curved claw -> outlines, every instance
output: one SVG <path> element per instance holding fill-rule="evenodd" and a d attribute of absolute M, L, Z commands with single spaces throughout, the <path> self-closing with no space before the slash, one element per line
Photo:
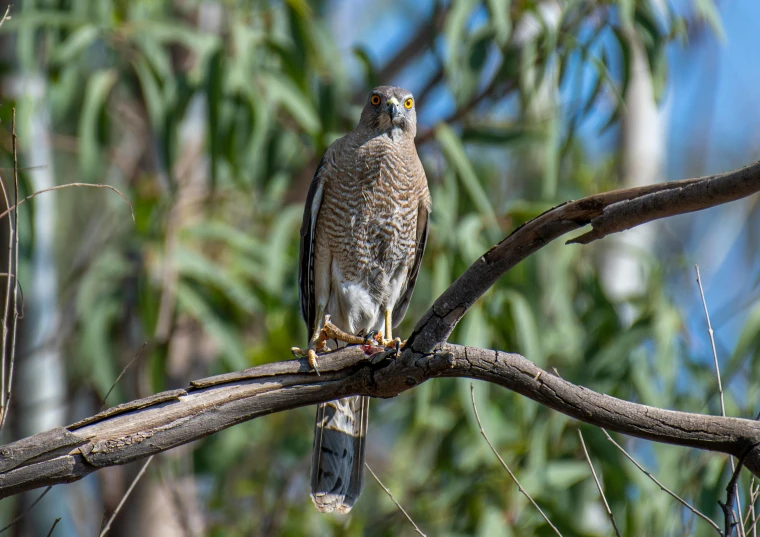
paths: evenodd
<path fill-rule="evenodd" d="M 320 376 L 319 369 L 317 363 L 317 349 L 312 348 L 308 348 L 305 350 L 298 347 L 291 347 L 291 351 L 294 356 L 295 357 L 300 359 L 306 357 L 310 366 L 314 369 L 318 376 Z"/>
<path fill-rule="evenodd" d="M 317 355 L 315 350 L 311 349 L 309 349 L 307 353 L 309 365 L 314 369 L 317 375 L 317 376 L 321 376 L 319 370 L 317 363 Z"/>
<path fill-rule="evenodd" d="M 379 333 L 378 330 L 371 330 L 365 337 L 364 344 L 367 345 L 372 345 L 376 340 Z"/>

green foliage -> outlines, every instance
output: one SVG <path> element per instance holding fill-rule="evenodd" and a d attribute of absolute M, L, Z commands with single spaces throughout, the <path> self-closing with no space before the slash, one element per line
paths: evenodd
<path fill-rule="evenodd" d="M 68 247 L 58 255 L 71 311 L 73 327 L 66 339 L 72 382 L 101 397 L 144 340 L 151 343 L 133 375 L 152 391 L 187 384 L 189 378 L 289 358 L 289 347 L 306 342 L 297 304 L 298 226 L 309 180 L 324 149 L 356 122 L 362 96 L 389 67 L 361 47 L 342 52 L 324 17 L 325 9 L 302 2 L 135 2 L 71 0 L 54 7 L 30 3 L 0 30 L 17 38 L 20 69 L 44 73 L 55 136 L 76 138 L 55 163 L 59 181 L 107 182 L 121 189 L 134 203 L 136 226 L 122 208 L 89 191 L 60 199 L 60 235 Z M 456 0 L 435 6 L 443 22 L 432 37 L 441 75 L 430 89 L 445 90 L 457 107 L 444 123 L 420 125 L 420 146 L 434 201 L 431 236 L 417 290 L 401 331 L 406 334 L 429 305 L 467 266 L 513 228 L 556 204 L 616 186 L 617 154 L 591 164 L 576 133 L 581 123 L 602 108 L 602 132 L 617 127 L 631 75 L 631 31 L 642 41 L 659 96 L 667 78 L 666 44 L 679 35 L 684 19 L 670 10 L 661 18 L 647 1 L 566 2 L 554 22 L 541 17 L 541 2 Z M 617 397 L 663 407 L 700 411 L 715 400 L 713 373 L 688 358 L 680 316 L 668 295 L 659 259 L 643 256 L 648 288 L 629 302 L 636 315 L 629 323 L 601 285 L 595 248 L 555 243 L 512 270 L 468 313 L 451 338 L 455 342 L 520 352 L 542 367 L 556 368 L 564 378 Z M 425 384 L 393 400 L 372 402 L 368 461 L 428 535 L 552 535 L 551 530 L 512 483 L 481 438 L 470 403 L 469 381 L 448 379 Z M 321 516 L 309 506 L 308 487 L 313 411 L 304 409 L 244 423 L 193 445 L 192 471 L 198 480 L 209 535 L 412 535 L 409 525 L 371 478 L 350 519 Z M 607 535 L 611 532 L 574 432 L 579 424 L 516 394 L 478 383 L 476 397 L 485 428 L 507 463 L 565 536 Z M 593 428 L 582 429 L 623 535 L 681 535 L 683 510 L 636 469 Z M 722 457 L 677 448 L 632 442 L 628 446 L 669 486 L 714 517 L 727 478 Z M 729 376 L 756 362 L 759 308 L 754 309 L 729 365 Z M 593 80 L 564 111 L 555 110 L 545 97 L 578 86 L 583 75 Z M 719 29 L 712 1 L 699 1 L 699 13 Z M 132 385 L 120 386 L 109 400 L 112 404 L 136 395 Z M 747 416 L 749 402 L 727 397 L 733 414 Z M 415 67 L 428 49 L 423 48 L 402 62 Z M 692 535 L 709 535 L 712 529 L 696 520 Z M 9 101 L 0 105 L 1 125 L 8 126 Z"/>

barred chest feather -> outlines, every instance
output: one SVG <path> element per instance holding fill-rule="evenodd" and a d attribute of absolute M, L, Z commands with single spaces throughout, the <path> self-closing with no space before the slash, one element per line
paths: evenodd
<path fill-rule="evenodd" d="M 344 279 L 354 281 L 379 282 L 412 262 L 416 245 L 417 211 L 420 185 L 415 176 L 417 162 L 416 152 L 410 154 L 387 136 L 379 136 L 354 149 L 351 166 L 335 161 L 335 174 L 326 186 L 325 196 L 336 199 L 319 217 L 324 219 L 326 234 Z"/>

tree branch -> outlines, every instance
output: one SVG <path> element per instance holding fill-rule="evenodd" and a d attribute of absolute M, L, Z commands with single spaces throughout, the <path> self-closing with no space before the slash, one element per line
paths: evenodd
<path fill-rule="evenodd" d="M 760 162 L 739 170 L 713 176 L 609 192 L 563 204 L 526 223 L 482 256 L 439 298 L 418 323 L 401 355 L 394 360 L 384 355 L 368 357 L 360 347 L 350 347 L 320 357 L 321 376 L 314 375 L 305 359 L 274 363 L 192 382 L 188 389 L 168 391 L 115 407 L 64 428 L 59 428 L 0 447 L 0 498 L 43 486 L 74 481 L 102 467 L 134 461 L 204 437 L 241 422 L 264 415 L 352 395 L 392 397 L 434 377 L 467 377 L 495 383 L 581 421 L 632 436 L 745 457 L 744 466 L 760 477 L 760 423 L 753 420 L 670 411 L 624 401 L 577 386 L 542 370 L 521 355 L 444 343 L 468 308 L 510 268 L 563 234 L 590 224 L 593 230 L 579 238 L 585 242 L 662 217 L 690 212 L 738 199 L 760 191 Z"/>
<path fill-rule="evenodd" d="M 611 234 L 662 218 L 696 211 L 743 198 L 760 191 L 760 161 L 743 168 L 722 174 L 618 190 L 587 197 L 580 200 L 567 202 L 548 211 L 521 226 L 476 261 L 442 294 L 418 322 L 407 344 L 419 353 L 428 353 L 438 344 L 447 340 L 456 325 L 469 308 L 504 274 L 517 264 L 560 236 L 588 225 L 592 225 L 592 230 L 568 242 L 587 244 Z"/>

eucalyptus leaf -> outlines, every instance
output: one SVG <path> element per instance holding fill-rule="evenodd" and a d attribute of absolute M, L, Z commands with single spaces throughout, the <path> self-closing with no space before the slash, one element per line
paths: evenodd
<path fill-rule="evenodd" d="M 100 118 L 111 90 L 118 80 L 116 71 L 109 69 L 97 72 L 89 80 L 86 87 L 82 114 L 79 124 L 79 140 L 80 164 L 84 177 L 89 180 L 94 178 L 103 162 L 102 158 L 101 141 L 98 134 Z"/>

